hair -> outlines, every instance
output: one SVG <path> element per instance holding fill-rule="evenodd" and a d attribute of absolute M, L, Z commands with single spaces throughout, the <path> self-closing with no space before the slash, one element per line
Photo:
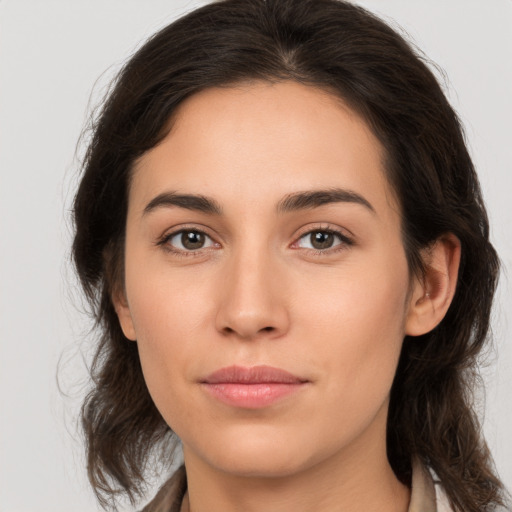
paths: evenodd
<path fill-rule="evenodd" d="M 172 129 L 169 122 L 181 101 L 202 90 L 256 81 L 278 82 L 288 80 L 323 89 L 342 99 L 368 123 L 386 151 L 385 171 L 400 203 L 404 246 L 410 270 L 420 276 L 424 270 L 420 252 L 449 232 L 460 240 L 462 255 L 455 297 L 444 319 L 434 330 L 416 339 L 405 338 L 391 393 L 387 427 L 387 453 L 392 468 L 401 481 L 410 485 L 412 458 L 417 458 L 435 471 L 456 511 L 487 511 L 504 500 L 504 490 L 497 476 L 474 409 L 473 391 L 477 382 L 477 358 L 488 338 L 490 312 L 500 264 L 489 239 L 488 221 L 479 185 L 458 118 L 422 56 L 393 29 L 365 9 L 341 0 L 226 0 L 208 4 L 180 18 L 153 36 L 136 52 L 119 73 L 94 122 L 73 209 L 75 232 L 72 257 L 101 334 L 91 367 L 92 389 L 84 401 L 81 418 L 86 440 L 89 479 L 104 507 L 115 495 L 126 495 L 132 500 L 143 495 L 146 469 L 157 446 L 163 462 L 173 452 L 175 436 L 155 407 L 144 382 L 136 344 L 129 342 L 122 333 L 111 297 L 123 284 L 124 237 L 131 170 L 135 160 L 160 142 Z"/>

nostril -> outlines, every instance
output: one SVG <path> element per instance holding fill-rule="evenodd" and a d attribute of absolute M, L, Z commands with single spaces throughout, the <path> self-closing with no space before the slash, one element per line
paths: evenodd
<path fill-rule="evenodd" d="M 272 333 L 276 331 L 276 328 L 272 326 L 267 326 L 255 331 L 252 332 L 257 333 Z M 231 335 L 235 333 L 241 333 L 241 329 L 239 332 L 238 330 L 228 326 L 225 326 L 222 330 L 222 332 L 226 335 Z M 252 337 L 252 335 L 243 334 L 244 337 L 249 336 L 247 337 Z"/>

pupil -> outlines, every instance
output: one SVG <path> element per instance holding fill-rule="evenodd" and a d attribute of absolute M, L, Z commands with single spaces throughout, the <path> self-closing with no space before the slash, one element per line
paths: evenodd
<path fill-rule="evenodd" d="M 312 246 L 316 249 L 324 249 L 329 248 L 332 246 L 334 239 L 334 234 L 327 232 L 318 232 L 311 233 L 311 240 Z"/>
<path fill-rule="evenodd" d="M 191 231 L 183 232 L 181 238 L 182 245 L 187 249 L 194 250 L 192 249 L 197 249 L 201 248 L 204 244 L 204 234 L 197 232 Z"/>

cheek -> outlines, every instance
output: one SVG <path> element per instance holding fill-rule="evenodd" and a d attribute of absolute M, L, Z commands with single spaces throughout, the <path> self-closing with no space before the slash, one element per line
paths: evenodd
<path fill-rule="evenodd" d="M 138 340 L 153 351 L 167 351 L 172 347 L 174 351 L 186 346 L 190 335 L 203 325 L 205 319 L 213 305 L 211 300 L 213 283 L 207 269 L 200 271 L 194 267 L 175 268 L 162 254 L 155 251 L 150 252 L 134 243 L 130 252 L 127 246 L 126 269 L 126 289 L 130 310 Z"/>
<path fill-rule="evenodd" d="M 201 350 L 201 346 L 205 341 L 205 327 L 209 325 L 213 306 L 211 284 L 192 273 L 182 278 L 178 274 L 155 268 L 150 272 L 136 272 L 136 260 L 126 262 L 126 286 L 132 319 L 137 337 L 137 344 L 143 372 L 148 389 L 157 407 L 165 418 L 183 417 L 188 415 L 187 409 L 179 402 L 187 394 L 186 387 L 196 375 L 195 370 L 199 361 L 212 352 Z"/>
<path fill-rule="evenodd" d="M 305 340 L 314 340 L 314 350 L 307 356 L 327 378 L 325 382 L 325 395 L 333 398 L 333 410 L 356 417 L 374 412 L 387 397 L 395 374 L 404 336 L 408 274 L 405 261 L 389 270 L 375 266 L 353 267 L 335 280 L 324 281 L 321 289 L 315 286 L 316 293 L 303 293 L 297 304 L 304 308 L 297 318 L 308 319 L 300 321 Z M 343 404 L 342 409 L 335 404 Z"/>

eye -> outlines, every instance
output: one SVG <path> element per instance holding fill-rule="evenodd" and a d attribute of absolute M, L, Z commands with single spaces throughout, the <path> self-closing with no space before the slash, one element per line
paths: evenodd
<path fill-rule="evenodd" d="M 317 230 L 314 230 L 307 233 L 300 237 L 296 244 L 297 247 L 319 251 L 324 251 L 342 245 L 351 245 L 352 242 L 346 237 L 340 233 L 332 230 L 321 229 Z"/>
<path fill-rule="evenodd" d="M 185 252 L 195 251 L 206 248 L 215 246 L 214 241 L 207 235 L 203 232 L 198 230 L 193 230 L 184 230 L 168 235 L 163 241 L 164 244 L 171 246 L 172 249 Z"/>

